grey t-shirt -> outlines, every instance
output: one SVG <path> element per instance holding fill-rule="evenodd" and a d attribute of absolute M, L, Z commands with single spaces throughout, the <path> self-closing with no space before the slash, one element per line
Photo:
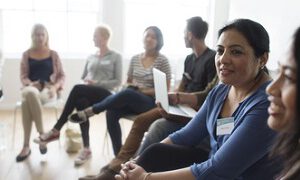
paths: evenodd
<path fill-rule="evenodd" d="M 113 51 L 109 51 L 105 56 L 100 58 L 99 55 L 95 54 L 89 56 L 86 63 L 82 77 L 83 80 L 86 79 L 94 80 L 97 83 L 94 85 L 100 86 L 106 89 L 111 90 L 112 90 L 121 84 L 122 80 L 122 58 L 120 54 Z"/>

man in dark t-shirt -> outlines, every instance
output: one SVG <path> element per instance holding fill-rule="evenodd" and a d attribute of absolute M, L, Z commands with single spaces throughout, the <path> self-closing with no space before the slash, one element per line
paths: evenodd
<path fill-rule="evenodd" d="M 180 87 L 182 86 L 184 92 L 191 92 L 200 91 L 204 90 L 207 84 L 215 77 L 216 73 L 215 65 L 214 63 L 215 51 L 212 50 L 207 47 L 202 54 L 197 56 L 194 52 L 186 57 L 185 63 L 184 66 L 184 71 Z"/>

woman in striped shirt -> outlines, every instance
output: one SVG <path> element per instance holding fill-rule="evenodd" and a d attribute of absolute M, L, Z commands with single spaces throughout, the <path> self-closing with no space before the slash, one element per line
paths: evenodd
<path fill-rule="evenodd" d="M 107 110 L 106 114 L 108 130 L 112 141 L 115 156 L 119 151 L 122 145 L 121 132 L 119 121 L 120 118 L 130 114 L 139 114 L 147 111 L 155 107 L 153 74 L 151 69 L 156 68 L 166 73 L 167 76 L 168 86 L 171 78 L 170 66 L 167 58 L 159 52 L 163 46 L 163 36 L 159 28 L 155 26 L 149 26 L 144 32 L 144 38 L 143 40 L 145 52 L 136 55 L 132 57 L 128 73 L 127 84 L 127 88 L 115 94 L 110 96 L 88 108 L 71 115 L 69 119 L 73 122 L 81 123 L 86 121 L 89 117 L 104 111 Z"/>

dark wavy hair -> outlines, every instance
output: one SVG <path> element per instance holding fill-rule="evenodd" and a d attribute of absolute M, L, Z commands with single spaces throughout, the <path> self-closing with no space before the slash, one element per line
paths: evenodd
<path fill-rule="evenodd" d="M 156 36 L 157 42 L 156 50 L 159 51 L 160 51 L 164 44 L 163 35 L 160 29 L 156 26 L 150 26 L 146 28 L 144 32 L 148 31 L 149 29 L 153 30 Z"/>
<path fill-rule="evenodd" d="M 264 27 L 260 24 L 256 22 L 249 19 L 236 19 L 223 27 L 223 28 L 219 30 L 218 34 L 219 38 L 220 36 L 223 32 L 228 30 L 230 29 L 234 29 L 241 33 L 247 40 L 250 45 L 254 50 L 256 57 L 258 57 L 262 56 L 265 52 L 269 52 L 270 51 L 269 46 L 270 42 L 268 33 Z"/>
<path fill-rule="evenodd" d="M 295 118 L 290 124 L 287 130 L 279 134 L 273 147 L 273 151 L 272 152 L 271 157 L 278 155 L 285 161 L 283 173 L 283 175 L 287 173 L 296 163 L 300 163 L 300 147 L 299 143 L 300 135 L 300 110 L 299 112 L 300 104 L 300 93 L 299 95 L 300 85 L 299 81 L 300 79 L 300 26 L 296 31 L 294 35 L 294 38 L 291 51 L 292 51 L 292 56 L 293 54 L 297 67 L 297 81 L 296 86 L 297 90 L 296 97 L 296 109 L 297 109 Z M 289 173 L 288 177 L 285 179 L 289 180 L 300 179 L 300 169 L 297 169 L 291 173 Z"/>

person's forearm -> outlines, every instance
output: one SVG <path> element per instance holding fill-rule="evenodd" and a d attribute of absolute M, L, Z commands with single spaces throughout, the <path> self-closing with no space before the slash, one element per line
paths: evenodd
<path fill-rule="evenodd" d="M 52 88 L 54 88 L 55 91 L 59 90 L 61 86 L 61 84 L 59 82 L 54 84 L 53 83 Z"/>
<path fill-rule="evenodd" d="M 154 173 L 152 173 L 149 175 L 148 175 L 146 179 L 149 180 L 184 180 L 194 180 L 196 179 L 194 175 L 193 175 L 191 170 L 190 167 L 186 167 L 186 168 L 170 171 Z"/>
<path fill-rule="evenodd" d="M 115 80 L 101 81 L 100 83 L 96 83 L 96 85 L 105 87 L 105 88 L 109 89 L 113 89 L 119 86 L 120 86 L 121 83 L 122 82 L 117 79 L 113 79 Z"/>
<path fill-rule="evenodd" d="M 196 109 L 198 106 L 197 96 L 195 94 L 187 93 L 178 93 L 178 96 L 179 104 L 186 104 L 195 109 L 197 110 L 199 109 Z"/>
<path fill-rule="evenodd" d="M 182 79 L 177 89 L 176 88 L 176 92 L 184 92 L 185 90 L 185 86 L 184 88 L 185 84 L 183 80 Z"/>

